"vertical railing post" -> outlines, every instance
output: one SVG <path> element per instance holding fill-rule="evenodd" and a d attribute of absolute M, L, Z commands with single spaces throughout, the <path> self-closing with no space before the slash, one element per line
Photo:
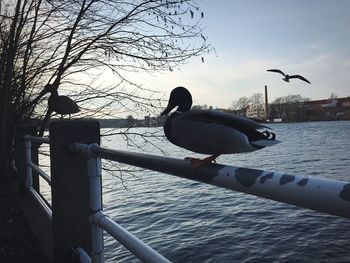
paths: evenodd
<path fill-rule="evenodd" d="M 33 186 L 32 168 L 31 164 L 32 160 L 32 144 L 30 140 L 27 136 L 29 135 L 24 136 L 24 137 L 26 160 L 26 177 L 25 186 L 28 188 Z"/>
<path fill-rule="evenodd" d="M 97 121 L 83 120 L 69 120 L 65 121 L 58 121 L 50 123 L 50 142 L 52 207 L 53 239 L 53 255 L 55 263 L 62 262 L 73 262 L 72 249 L 76 247 L 82 247 L 86 252 L 91 252 L 91 229 L 89 220 L 90 210 L 90 201 L 91 197 L 89 189 L 88 167 L 87 162 L 89 157 L 82 153 L 73 153 L 69 151 L 69 144 L 75 142 L 90 144 L 95 143 L 99 144 L 100 140 L 100 135 L 99 124 Z"/>
<path fill-rule="evenodd" d="M 32 145 L 34 144 L 32 142 L 31 149 L 31 162 L 35 164 L 39 165 L 39 146 L 41 145 L 36 144 Z M 35 190 L 39 193 L 40 193 L 40 176 L 36 172 L 32 170 L 32 185 Z"/>
<path fill-rule="evenodd" d="M 24 194 L 26 191 L 27 172 L 26 157 L 26 152 L 25 141 L 23 137 L 26 135 L 36 135 L 37 129 L 37 124 L 24 124 L 16 126 L 15 131 L 15 164 L 17 169 L 18 183 L 19 194 Z M 31 152 L 31 158 L 34 163 L 38 163 L 38 152 L 37 147 L 32 147 Z M 33 187 L 38 191 L 39 189 L 39 180 L 38 175 L 32 173 Z"/>
<path fill-rule="evenodd" d="M 98 212 L 102 210 L 102 196 L 101 191 L 102 187 L 101 180 L 101 159 L 91 156 L 88 162 L 88 174 L 89 178 L 90 198 L 90 206 L 91 214 Z M 92 263 L 104 263 L 104 256 L 103 252 L 104 248 L 103 239 L 103 229 L 95 224 L 91 224 L 91 230 L 92 246 L 91 255 Z"/>

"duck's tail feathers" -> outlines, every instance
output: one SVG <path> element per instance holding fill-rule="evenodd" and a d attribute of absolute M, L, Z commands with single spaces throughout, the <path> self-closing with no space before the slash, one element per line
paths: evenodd
<path fill-rule="evenodd" d="M 251 144 L 258 147 L 265 147 L 272 146 L 281 142 L 282 141 L 277 140 L 265 139 L 261 140 L 252 141 Z"/>

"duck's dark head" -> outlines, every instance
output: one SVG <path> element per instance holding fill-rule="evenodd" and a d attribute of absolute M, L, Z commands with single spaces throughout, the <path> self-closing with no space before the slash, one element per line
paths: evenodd
<path fill-rule="evenodd" d="M 167 107 L 166 108 L 161 114 L 161 116 L 166 115 L 173 109 L 177 106 L 178 106 L 177 111 L 182 112 L 184 112 L 189 111 L 192 105 L 192 97 L 190 93 L 186 88 L 182 87 L 176 87 L 176 88 L 172 90 Z"/>
<path fill-rule="evenodd" d="M 42 92 L 45 94 L 47 93 L 51 93 L 53 95 L 57 95 L 57 87 L 56 87 L 52 84 L 47 84 L 44 88 Z"/>

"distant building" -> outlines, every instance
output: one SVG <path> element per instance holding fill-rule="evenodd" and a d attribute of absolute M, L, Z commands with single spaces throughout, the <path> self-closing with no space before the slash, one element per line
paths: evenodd
<path fill-rule="evenodd" d="M 344 98 L 329 99 L 310 101 L 304 102 L 304 115 L 307 120 L 321 119 L 350 119 L 350 97 Z"/>
<path fill-rule="evenodd" d="M 291 122 L 298 121 L 311 121 L 334 120 L 350 120 L 350 97 L 346 97 L 346 98 L 328 99 L 308 101 L 302 101 L 289 103 L 285 103 L 269 104 L 269 118 L 272 120 L 277 119 L 283 121 Z"/>
<path fill-rule="evenodd" d="M 166 119 L 166 116 L 159 116 L 155 117 L 145 116 L 143 121 L 143 125 L 147 127 L 153 127 L 162 126 L 164 123 Z"/>
<path fill-rule="evenodd" d="M 265 119 L 265 111 L 263 105 L 257 104 L 250 104 L 246 111 L 246 117 L 256 119 L 261 119 L 259 120 Z"/>
<path fill-rule="evenodd" d="M 244 117 L 246 116 L 246 112 L 248 108 L 249 107 L 245 107 L 245 108 L 238 110 L 229 109 L 219 108 L 215 109 L 217 110 L 231 114 L 239 115 L 240 116 L 244 116 Z"/>
<path fill-rule="evenodd" d="M 125 119 L 96 119 L 98 120 L 100 124 L 100 128 L 118 128 L 127 127 L 127 120 Z"/>

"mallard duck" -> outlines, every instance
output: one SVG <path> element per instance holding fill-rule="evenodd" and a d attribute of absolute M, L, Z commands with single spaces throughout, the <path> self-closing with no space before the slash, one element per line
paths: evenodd
<path fill-rule="evenodd" d="M 278 69 L 270 69 L 266 71 L 279 73 L 283 75 L 283 80 L 287 82 L 288 82 L 293 78 L 297 78 L 306 82 L 310 84 L 312 83 L 304 77 L 300 75 L 290 75 L 286 74 L 282 71 Z"/>
<path fill-rule="evenodd" d="M 256 151 L 265 147 L 273 145 L 279 142 L 275 138 L 275 134 L 267 130 L 269 128 L 262 125 L 257 122 L 247 118 L 214 110 L 190 110 L 192 105 L 192 97 L 189 91 L 183 87 L 178 87 L 172 90 L 167 107 L 161 114 L 162 116 L 169 114 L 171 110 L 177 107 L 175 112 L 168 116 L 164 124 L 164 132 L 167 139 L 172 143 L 178 146 L 197 153 L 208 154 L 211 156 L 201 160 L 192 158 L 185 158 L 191 160 L 195 168 L 213 161 L 222 154 L 230 154 Z M 258 130 L 263 129 L 263 131 Z"/>
<path fill-rule="evenodd" d="M 69 97 L 61 95 L 58 95 L 57 89 L 52 86 L 54 85 L 49 84 L 45 87 L 46 91 L 51 93 L 51 95 L 48 100 L 48 105 L 49 111 L 54 112 L 61 114 L 61 119 L 64 114 L 71 114 L 79 112 L 80 110 L 76 102 L 69 98 Z"/>

